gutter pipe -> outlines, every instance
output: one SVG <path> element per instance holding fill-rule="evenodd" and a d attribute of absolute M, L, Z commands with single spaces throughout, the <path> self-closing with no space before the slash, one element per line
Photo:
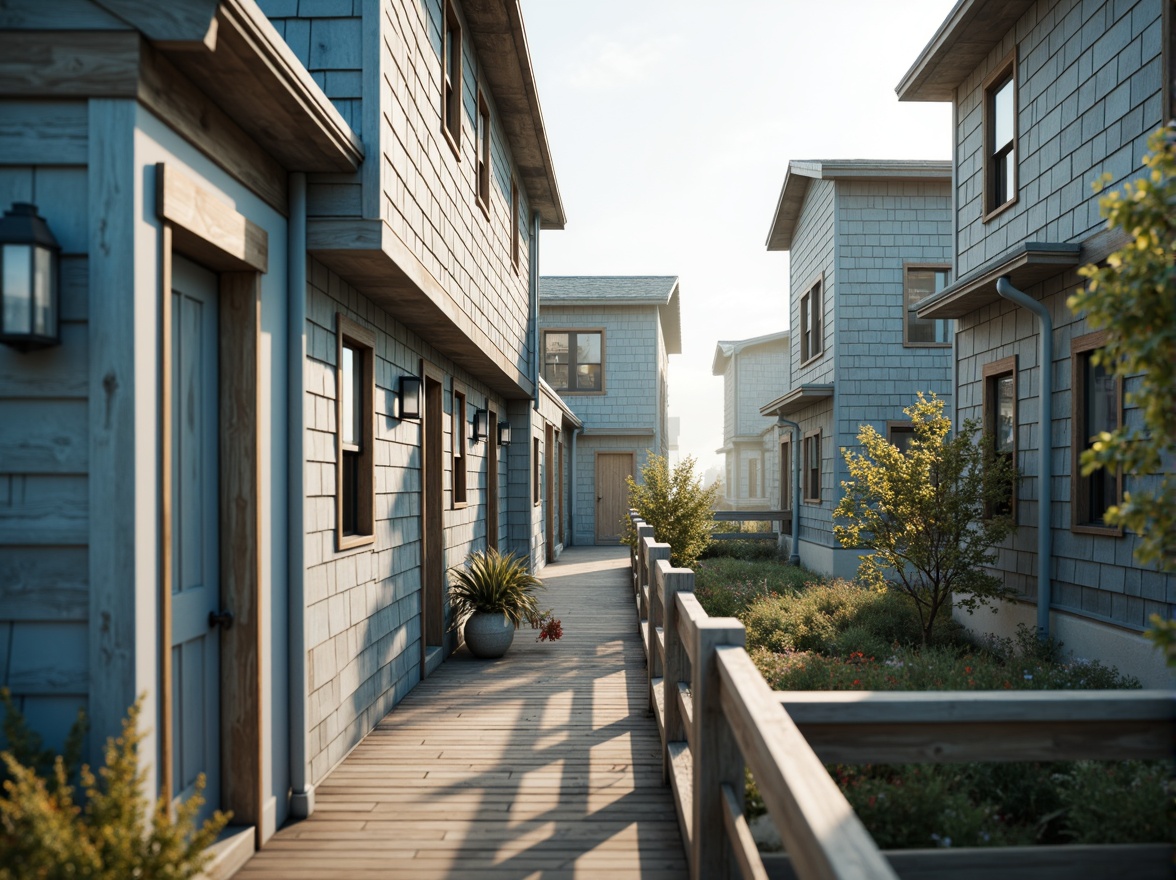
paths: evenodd
<path fill-rule="evenodd" d="M 1037 549 L 1038 582 L 1037 601 L 1037 635 L 1042 642 L 1050 637 L 1049 613 L 1052 599 L 1050 571 L 1053 565 L 1051 517 L 1052 495 L 1052 370 L 1053 358 L 1052 321 L 1048 310 L 1039 302 L 1013 286 L 1008 276 L 1001 276 L 996 283 L 997 293 L 1003 298 L 1034 313 L 1040 320 L 1038 339 L 1038 357 L 1040 376 L 1040 401 L 1038 462 L 1039 484 Z"/>
<path fill-rule="evenodd" d="M 294 172 L 289 175 L 289 217 L 287 229 L 287 277 L 288 285 L 287 320 L 287 485 L 288 689 L 290 744 L 289 755 L 291 796 L 290 811 L 293 818 L 306 818 L 314 812 L 314 790 L 308 783 L 307 686 L 305 615 L 304 508 L 304 380 L 306 347 L 307 249 L 306 235 L 307 193 L 305 172 Z"/>
<path fill-rule="evenodd" d="M 539 282 L 539 253 L 540 213 L 536 210 L 532 214 L 529 235 L 529 313 L 531 351 L 530 376 L 533 387 L 533 408 L 538 412 L 540 405 L 539 370 L 540 361 L 538 317 Z"/>
<path fill-rule="evenodd" d="M 800 566 L 800 560 L 798 551 L 799 537 L 799 516 L 801 505 L 801 469 L 800 442 L 801 436 L 799 423 L 785 419 L 782 415 L 777 417 L 777 426 L 790 428 L 792 435 L 792 455 L 794 475 L 793 482 L 793 500 L 791 522 L 791 551 L 788 560 L 789 565 Z"/>

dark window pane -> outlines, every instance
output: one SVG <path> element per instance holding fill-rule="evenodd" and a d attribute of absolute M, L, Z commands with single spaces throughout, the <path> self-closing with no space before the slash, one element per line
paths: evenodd
<path fill-rule="evenodd" d="M 1114 376 L 1106 370 L 1104 365 L 1094 365 L 1090 353 L 1083 356 L 1084 402 L 1085 416 L 1082 427 L 1084 448 L 1089 448 L 1098 434 L 1104 431 L 1114 431 L 1118 426 L 1118 385 Z M 1110 468 L 1103 468 L 1087 477 L 1088 499 L 1086 522 L 1103 524 L 1106 511 L 1111 505 L 1118 504 L 1116 471 Z"/>
<path fill-rule="evenodd" d="M 1000 376 L 995 381 L 995 423 L 992 427 L 995 438 L 995 448 L 998 453 L 1012 453 L 1014 448 L 1015 427 L 1014 420 L 1015 394 L 1013 376 Z"/>
<path fill-rule="evenodd" d="M 576 375 L 576 388 L 579 390 L 596 390 L 601 387 L 600 380 L 600 366 L 597 364 L 583 364 L 577 366 Z"/>
<path fill-rule="evenodd" d="M 913 427 L 899 426 L 892 426 L 889 431 L 889 441 L 901 451 L 905 453 L 914 438 L 914 432 Z"/>
<path fill-rule="evenodd" d="M 359 479 L 360 454 L 346 451 L 343 454 L 342 469 L 341 503 L 342 515 L 341 531 L 345 535 L 352 535 L 357 533 L 358 523 L 358 502 L 357 491 Z"/>

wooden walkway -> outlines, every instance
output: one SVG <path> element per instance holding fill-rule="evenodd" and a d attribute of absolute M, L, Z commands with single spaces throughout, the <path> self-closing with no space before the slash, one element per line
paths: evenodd
<path fill-rule="evenodd" d="M 309 880 L 313 878 L 476 878 L 480 880 L 585 878 L 675 880 L 686 878 L 686 864 L 670 789 L 662 784 L 658 729 L 647 710 L 645 660 L 636 628 L 627 550 L 619 547 L 570 548 L 541 574 L 549 588 L 541 601 L 563 620 L 565 636 L 555 644 L 535 642 L 532 630 L 521 629 L 505 659 L 477 661 L 463 648 L 415 690 L 316 788 L 316 811 L 310 819 L 288 824 L 234 876 L 239 880 Z"/>

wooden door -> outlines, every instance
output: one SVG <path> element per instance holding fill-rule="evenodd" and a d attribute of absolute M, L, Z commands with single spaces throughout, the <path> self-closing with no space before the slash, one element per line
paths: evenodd
<path fill-rule="evenodd" d="M 176 256 L 172 268 L 172 539 L 171 636 L 172 696 L 172 793 L 181 801 L 192 795 L 198 774 L 204 773 L 206 784 L 200 822 L 220 806 L 220 723 L 219 628 L 210 625 L 210 614 L 220 613 L 218 494 L 218 403 L 217 276 Z"/>
<path fill-rule="evenodd" d="M 442 646 L 444 637 L 444 583 L 445 579 L 443 513 L 443 388 L 441 380 L 427 374 L 424 382 L 423 473 L 423 532 L 422 661 L 421 678 L 425 678 L 427 649 Z"/>
<path fill-rule="evenodd" d="M 634 475 L 634 457 L 631 452 L 619 453 L 596 453 L 596 501 L 595 534 L 597 544 L 617 544 L 620 539 L 623 518 L 628 514 L 628 498 L 626 478 Z"/>

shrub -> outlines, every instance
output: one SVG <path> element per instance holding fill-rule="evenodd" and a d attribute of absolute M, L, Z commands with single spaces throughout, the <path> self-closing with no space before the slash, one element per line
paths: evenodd
<path fill-rule="evenodd" d="M 862 425 L 858 437 L 863 453 L 846 450 L 844 455 L 851 480 L 841 482 L 845 493 L 835 510 L 834 534 L 842 546 L 868 550 L 860 556 L 859 579 L 871 587 L 896 589 L 913 603 L 922 621 L 924 643 L 929 643 L 943 610 L 955 605 L 969 611 L 1010 593 L 1001 579 L 984 570 L 995 562 L 994 547 L 1010 533 L 1014 524 L 1009 514 L 985 515 L 1007 500 L 1015 476 L 1012 461 L 983 452 L 990 444 L 972 442 L 979 425 L 966 421 L 956 436 L 948 439 L 951 423 L 943 414 L 943 402 L 933 395 L 927 400 L 920 391 L 917 402 L 904 410 L 913 425 L 914 437 L 904 453 L 868 425 Z"/>
<path fill-rule="evenodd" d="M 719 558 L 727 558 L 762 561 L 779 559 L 778 545 L 774 541 L 756 540 L 727 539 L 710 541 L 700 555 L 700 559 Z"/>
<path fill-rule="evenodd" d="M 775 652 L 808 651 L 830 654 L 836 653 L 847 631 L 857 640 L 868 639 L 876 644 L 909 644 L 920 640 L 922 633 L 920 623 L 913 610 L 901 597 L 893 593 L 867 590 L 843 579 L 827 583 L 814 584 L 802 591 L 789 595 L 770 595 L 753 600 L 742 616 L 750 648 L 761 647 Z"/>
<path fill-rule="evenodd" d="M 169 814 L 169 803 L 161 797 L 148 819 L 149 803 L 141 796 L 146 774 L 139 764 L 138 750 L 143 739 L 138 727 L 142 697 L 130 707 L 120 738 L 107 740 L 104 765 L 96 776 L 85 764 L 76 769 L 85 804 L 76 803 L 65 758 L 56 756 L 51 772 L 43 777 L 32 767 L 21 763 L 10 750 L 0 753 L 10 778 L 4 782 L 0 803 L 0 852 L 5 853 L 0 868 L 0 879 L 86 877 L 105 880 L 141 877 L 157 880 L 181 880 L 197 876 L 209 859 L 206 850 L 230 818 L 219 811 L 198 829 L 194 821 L 202 804 L 203 776 L 198 779 L 195 794 L 177 808 L 174 821 Z"/>
<path fill-rule="evenodd" d="M 796 567 L 782 564 L 777 561 L 758 561 L 721 557 L 701 560 L 695 567 L 695 593 L 700 603 L 710 616 L 720 617 L 731 616 L 741 617 L 748 605 L 756 598 L 771 594 L 791 593 L 820 580 L 820 576 Z"/>
<path fill-rule="evenodd" d="M 700 478 L 695 475 L 695 458 L 688 456 L 671 470 L 665 457 L 650 453 L 641 473 L 641 484 L 627 477 L 629 507 L 636 510 L 647 524 L 653 528 L 656 540 L 671 545 L 671 563 L 676 567 L 693 567 L 708 544 L 713 528 L 713 510 L 720 493 L 717 484 L 703 490 Z M 623 543 L 636 547 L 636 531 L 627 515 L 620 524 Z"/>
<path fill-rule="evenodd" d="M 1171 766 L 1166 762 L 1125 761 L 1114 763 L 1079 761 L 1055 775 L 1064 812 L 1062 835 L 1078 843 L 1121 843 L 1176 842 L 1176 814 L 1173 801 L 1176 788 L 1170 776 Z"/>

